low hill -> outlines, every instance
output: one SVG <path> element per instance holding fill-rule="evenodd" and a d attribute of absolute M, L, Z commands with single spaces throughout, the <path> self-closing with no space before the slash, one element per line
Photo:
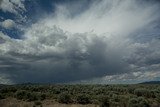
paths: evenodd
<path fill-rule="evenodd" d="M 146 81 L 148 82 L 143 82 L 139 84 L 160 84 L 160 81 Z"/>

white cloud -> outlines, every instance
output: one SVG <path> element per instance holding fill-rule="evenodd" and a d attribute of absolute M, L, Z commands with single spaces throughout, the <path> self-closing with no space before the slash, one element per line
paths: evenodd
<path fill-rule="evenodd" d="M 148 71 L 142 72 L 138 71 L 140 72 L 133 72 L 121 74 L 113 75 L 107 76 L 109 75 L 100 78 L 96 78 L 87 80 L 84 80 L 73 82 L 70 83 L 77 83 L 92 84 L 129 84 L 140 83 L 148 81 L 156 81 L 158 77 L 159 79 L 160 75 L 160 72 L 158 71 Z"/>
<path fill-rule="evenodd" d="M 16 23 L 12 20 L 11 19 L 7 19 L 2 22 L 0 24 L 3 28 L 7 29 L 11 29 L 15 27 L 16 27 Z"/>
<path fill-rule="evenodd" d="M 55 24 L 62 28 L 62 29 L 75 33 L 80 32 L 78 33 L 82 33 L 90 31 L 94 31 L 94 32 L 99 34 L 108 32 L 111 33 L 118 33 L 118 35 L 127 35 L 143 28 L 153 21 L 157 18 L 157 14 L 156 13 L 158 6 L 154 5 L 151 5 L 147 6 L 138 4 L 137 1 L 125 0 L 121 1 L 119 0 L 111 1 L 107 0 L 103 0 L 100 2 L 95 2 L 91 5 L 89 9 L 88 9 L 84 12 L 73 17 L 72 16 L 71 14 L 73 9 L 68 11 L 67 7 L 69 6 L 57 6 L 56 16 L 58 17 L 54 18 L 53 17 L 53 16 L 46 18 L 46 23 L 51 24 L 49 25 Z"/>
<path fill-rule="evenodd" d="M 0 9 L 5 12 L 10 12 L 11 13 L 18 14 L 20 10 L 21 11 L 25 11 L 25 7 L 23 3 L 24 0 L 2 0 L 0 3 Z"/>

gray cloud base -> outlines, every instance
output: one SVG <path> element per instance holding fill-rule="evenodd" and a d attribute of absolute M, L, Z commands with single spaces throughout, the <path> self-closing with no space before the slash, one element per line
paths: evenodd
<path fill-rule="evenodd" d="M 131 1 L 127 0 L 121 1 L 120 0 L 114 1 L 103 0 L 100 2 L 93 2 L 87 10 L 75 16 L 70 16 L 72 8 L 67 10 L 67 5 L 57 5 L 56 15 L 50 15 L 43 19 L 39 19 L 39 21 L 26 29 L 22 39 L 13 39 L 2 33 L 0 33 L 0 72 L 1 74 L 0 79 L 9 83 L 37 82 L 44 83 L 60 83 L 85 80 L 96 78 L 103 78 L 106 76 L 114 76 L 110 79 L 115 79 L 117 73 L 120 77 L 124 74 L 128 73 L 134 76 L 134 78 L 140 78 L 143 72 L 157 72 L 153 74 L 159 75 L 158 72 L 160 69 L 160 42 L 157 27 L 156 21 L 159 20 L 159 14 L 154 14 L 159 7 L 158 4 L 145 2 L 140 7 L 137 1 Z M 144 40 L 149 37 L 145 35 L 154 33 L 158 33 L 148 40 Z M 146 73 L 146 79 L 150 73 Z M 123 79 L 129 79 L 126 75 Z M 107 7 L 109 3 L 111 7 Z M 136 74 L 135 72 L 141 72 Z"/>

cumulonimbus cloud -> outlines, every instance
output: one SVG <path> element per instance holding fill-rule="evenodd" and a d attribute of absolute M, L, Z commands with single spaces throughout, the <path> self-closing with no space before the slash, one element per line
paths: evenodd
<path fill-rule="evenodd" d="M 7 79 L 11 80 L 13 83 L 26 82 L 66 82 L 83 80 L 103 77 L 107 75 L 114 75 L 135 72 L 148 72 L 160 69 L 156 67 L 160 65 L 159 57 L 160 55 L 160 42 L 158 38 L 153 36 L 149 41 L 143 41 L 144 39 L 149 37 L 145 34 L 158 33 L 156 20 L 157 22 L 159 19 L 159 15 L 156 10 L 160 8 L 158 2 L 145 1 L 141 2 L 137 1 L 125 0 L 124 1 L 118 0 L 113 1 L 105 0 L 101 1 L 92 1 L 90 6 L 77 14 L 71 10 L 77 11 L 75 7 L 74 9 L 66 4 L 58 5 L 54 13 L 38 21 L 25 30 L 24 34 L 20 40 L 10 38 L 1 32 L 0 35 L 0 50 L 1 68 L 1 73 L 7 75 Z M 138 35 L 143 35 L 142 39 Z M 72 3 L 72 5 L 81 5 Z"/>

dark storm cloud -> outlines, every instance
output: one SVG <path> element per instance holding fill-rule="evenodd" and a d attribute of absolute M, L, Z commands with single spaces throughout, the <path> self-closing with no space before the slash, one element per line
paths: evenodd
<path fill-rule="evenodd" d="M 155 37 L 146 40 L 146 36 L 138 36 L 149 32 L 150 34 L 159 30 L 153 30 L 157 24 L 155 21 L 159 20 L 160 15 L 156 13 L 159 8 L 158 4 L 143 1 L 141 6 L 137 1 L 125 0 L 123 1 L 119 0 L 115 1 L 103 0 L 102 1 L 90 2 L 91 3 L 89 7 L 77 14 L 76 13 L 77 9 L 81 9 L 81 5 L 74 10 L 74 6 L 69 8 L 67 4 L 57 5 L 54 15 L 50 15 L 45 18 L 41 19 L 36 23 L 25 29 L 25 32 L 22 39 L 13 39 L 8 37 L 1 32 L 0 35 L 0 56 L 0 73 L 4 75 L 2 80 L 9 80 L 14 83 L 31 82 L 39 82 L 60 83 L 84 80 L 96 78 L 100 78 L 106 76 L 119 75 L 127 79 L 126 73 L 132 74 L 128 78 L 141 78 L 142 72 L 158 71 L 160 64 L 160 40 Z M 146 73 L 146 77 L 151 73 Z M 5 74 L 7 78 L 4 78 Z M 117 78 L 119 77 L 115 76 L 113 77 Z"/>
<path fill-rule="evenodd" d="M 10 65 L 10 67 L 4 69 L 6 70 L 2 73 L 6 73 L 12 75 L 18 74 L 17 76 L 13 76 L 12 79 L 15 82 L 25 81 L 26 82 L 38 82 L 36 81 L 43 82 L 67 82 L 76 80 L 87 79 L 94 77 L 99 77 L 104 76 L 113 73 L 108 71 L 114 71 L 114 73 L 119 73 L 125 72 L 127 67 L 125 68 L 120 66 L 124 66 L 128 65 L 123 62 L 119 61 L 120 57 L 118 60 L 117 55 L 107 56 L 106 55 L 107 53 L 110 54 L 110 52 L 107 52 L 107 45 L 103 39 L 98 37 L 95 37 L 91 44 L 86 44 L 87 52 L 81 52 L 80 47 L 76 44 L 81 41 L 77 40 L 68 40 L 66 44 L 64 46 L 68 47 L 64 53 L 55 55 L 52 53 L 51 55 L 47 54 L 41 55 L 27 55 L 21 54 L 21 55 L 10 52 L 9 51 L 9 55 L 12 55 L 10 59 L 8 56 L 1 58 L 2 63 Z M 77 39 L 78 37 L 74 38 Z M 86 36 L 88 35 L 83 35 Z"/>

